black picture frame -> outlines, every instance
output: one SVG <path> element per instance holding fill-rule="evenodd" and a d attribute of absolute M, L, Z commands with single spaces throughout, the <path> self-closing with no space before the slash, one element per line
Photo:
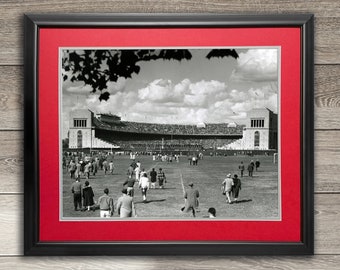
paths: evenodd
<path fill-rule="evenodd" d="M 38 255 L 196 255 L 308 255 L 314 253 L 314 200 L 313 196 L 314 188 L 314 134 L 314 118 L 313 114 L 314 94 L 313 84 L 314 76 L 314 58 L 313 54 L 314 44 L 313 14 L 276 15 L 267 15 L 181 14 L 66 14 L 26 14 L 24 18 L 24 158 L 24 254 L 29 256 Z M 193 27 L 299 27 L 301 31 L 301 55 L 302 59 L 301 72 L 301 150 L 301 204 L 302 213 L 301 220 L 301 241 L 296 243 L 276 242 L 177 242 L 110 242 L 106 243 L 98 242 L 43 242 L 39 240 L 39 152 L 38 133 L 39 129 L 38 120 L 39 113 L 38 108 L 39 91 L 38 86 L 39 30 L 45 28 L 57 28 L 64 28 L 129 27 L 134 28 L 161 27 L 170 28 Z"/>

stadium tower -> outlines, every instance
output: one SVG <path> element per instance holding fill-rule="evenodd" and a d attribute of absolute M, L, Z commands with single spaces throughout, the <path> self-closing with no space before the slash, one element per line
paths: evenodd
<path fill-rule="evenodd" d="M 97 148 L 106 148 L 108 149 L 117 148 L 117 146 L 108 142 L 103 141 L 95 136 L 95 129 L 93 123 L 94 113 L 89 110 L 85 109 L 78 109 L 70 112 L 69 125 L 69 148 L 74 149 L 82 149 L 86 148 L 90 149 Z"/>
<path fill-rule="evenodd" d="M 273 149 L 277 149 L 277 114 L 266 108 L 257 108 L 248 112 L 247 123 L 245 129 L 244 127 L 242 142 L 243 140 L 243 149 L 266 150 Z"/>

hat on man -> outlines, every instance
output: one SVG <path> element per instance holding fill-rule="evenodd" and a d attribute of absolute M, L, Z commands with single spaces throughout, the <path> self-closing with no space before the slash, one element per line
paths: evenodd
<path fill-rule="evenodd" d="M 230 172 L 228 175 L 227 173 L 227 177 L 230 178 L 231 176 Z"/>

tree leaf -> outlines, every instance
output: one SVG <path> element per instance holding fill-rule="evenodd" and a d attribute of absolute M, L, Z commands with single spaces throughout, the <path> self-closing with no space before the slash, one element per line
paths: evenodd
<path fill-rule="evenodd" d="M 226 57 L 230 57 L 228 56 L 235 58 L 236 60 L 239 56 L 235 49 L 214 49 L 210 51 L 206 57 L 208 59 L 215 57 L 221 58 Z"/>
<path fill-rule="evenodd" d="M 100 103 L 102 100 L 107 101 L 109 99 L 110 95 L 110 93 L 108 92 L 103 92 L 105 93 L 101 93 L 101 95 L 99 97 Z"/>

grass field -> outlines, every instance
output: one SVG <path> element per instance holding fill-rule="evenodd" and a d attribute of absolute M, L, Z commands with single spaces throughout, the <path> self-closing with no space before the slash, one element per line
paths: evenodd
<path fill-rule="evenodd" d="M 192 181 L 200 194 L 200 207 L 195 219 L 206 218 L 208 207 L 215 207 L 217 214 L 217 218 L 226 219 L 279 219 L 280 213 L 278 193 L 279 189 L 278 172 L 277 164 L 273 164 L 273 156 L 250 157 L 246 156 L 206 157 L 198 162 L 197 166 L 190 166 L 186 157 L 182 157 L 179 162 L 170 162 L 152 161 L 152 156 L 139 156 L 135 161 L 139 160 L 147 172 L 153 168 L 157 170 L 161 167 L 166 174 L 167 182 L 165 189 L 158 189 L 158 183 L 155 189 L 149 189 L 147 196 L 148 203 L 143 203 L 141 193 L 136 184 L 134 200 L 137 212 L 138 219 L 193 219 L 190 213 L 184 214 L 180 210 L 184 205 L 183 191 L 188 188 L 188 183 Z M 109 195 L 116 201 L 121 196 L 122 184 L 126 179 L 126 172 L 131 161 L 128 156 L 116 156 L 114 160 L 115 171 L 113 175 L 105 174 L 100 170 L 95 176 L 91 175 L 89 181 L 95 194 L 95 202 L 103 194 L 103 190 L 107 187 L 110 191 Z M 239 174 L 238 166 L 242 160 L 246 166 L 252 159 L 256 161 L 257 157 L 261 163 L 259 170 L 254 172 L 253 178 L 247 176 L 241 177 L 242 187 L 239 197 L 239 203 L 227 204 L 225 198 L 220 189 L 222 181 L 228 173 Z M 74 211 L 73 202 L 73 195 L 70 190 L 73 181 L 64 169 L 63 176 L 62 198 L 63 218 L 90 219 L 99 217 L 99 210 L 93 211 Z M 81 181 L 82 185 L 86 180 L 83 175 Z M 114 218 L 118 218 L 117 211 L 115 211 Z"/>

